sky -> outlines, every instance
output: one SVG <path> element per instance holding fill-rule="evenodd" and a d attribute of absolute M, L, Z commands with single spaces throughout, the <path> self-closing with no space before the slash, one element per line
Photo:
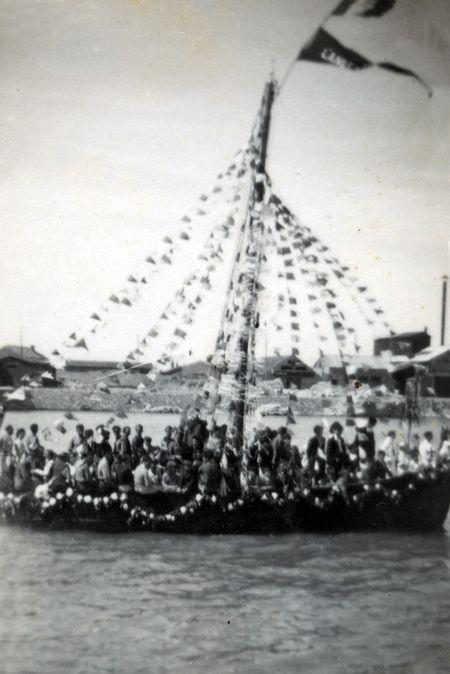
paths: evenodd
<path fill-rule="evenodd" d="M 2 220 L 0 307 L 0 344 L 23 341 L 49 353 L 115 290 L 144 257 L 149 248 L 180 221 L 248 139 L 265 81 L 272 67 L 280 80 L 302 46 L 337 2 L 323 0 L 0 0 L 0 126 L 1 130 L 0 185 Z M 299 61 L 292 69 L 275 104 L 267 165 L 277 193 L 322 240 L 369 285 L 395 331 L 429 328 L 437 345 L 439 337 L 441 275 L 449 271 L 450 43 L 450 4 L 444 0 L 398 0 L 397 5 L 382 21 L 334 18 L 327 24 L 336 36 L 372 59 L 392 61 L 417 71 L 435 90 L 431 100 L 414 80 L 374 69 L 357 73 Z M 123 358 L 124 343 L 112 337 L 102 342 L 102 358 Z M 139 327 L 125 317 L 122 332 L 133 347 Z M 176 278 L 168 278 L 158 294 L 171 294 Z M 211 342 L 214 332 L 205 314 L 203 331 Z M 156 308 L 151 303 L 141 309 L 151 322 Z"/>

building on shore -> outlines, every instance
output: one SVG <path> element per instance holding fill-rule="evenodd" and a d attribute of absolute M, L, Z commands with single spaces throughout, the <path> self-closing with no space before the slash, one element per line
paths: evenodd
<path fill-rule="evenodd" d="M 394 381 L 392 377 L 393 372 L 398 363 L 408 360 L 405 356 L 394 356 L 389 352 L 383 352 L 382 354 L 374 356 L 370 355 L 357 355 L 341 357 L 340 355 L 324 355 L 315 363 L 315 368 L 324 380 L 329 382 L 333 385 L 340 386 L 345 386 L 352 381 L 356 381 L 373 387 L 384 386 L 389 389 L 394 389 Z"/>
<path fill-rule="evenodd" d="M 416 365 L 424 369 L 421 377 L 422 385 L 422 395 L 450 398 L 450 346 L 441 346 L 439 347 L 430 347 L 421 351 L 408 361 L 399 365 L 392 374 L 395 382 L 396 387 L 400 393 L 404 394 L 407 380 L 414 377 L 417 370 Z"/>
<path fill-rule="evenodd" d="M 134 364 L 132 369 L 126 369 L 120 364 L 115 361 L 81 360 L 67 360 L 63 369 L 57 371 L 57 380 L 64 386 L 74 386 L 91 385 L 97 382 L 104 380 L 109 387 L 130 388 L 135 388 L 141 383 L 148 383 L 147 375 L 151 370 L 151 366 Z"/>
<path fill-rule="evenodd" d="M 289 388 L 293 386 L 300 390 L 309 388 L 322 379 L 316 370 L 307 365 L 298 356 L 292 355 L 290 356 L 278 356 L 265 358 L 263 362 L 263 379 L 280 379 L 284 388 Z"/>
<path fill-rule="evenodd" d="M 33 346 L 28 347 L 13 345 L 6 345 L 0 349 L 0 386 L 5 387 L 11 387 L 16 388 L 25 382 L 29 383 L 33 381 L 45 386 L 56 386 L 55 371 L 46 357 L 38 352 Z"/>
<path fill-rule="evenodd" d="M 405 332 L 375 339 L 374 342 L 374 356 L 380 356 L 384 352 L 388 351 L 394 356 L 406 356 L 411 359 L 417 353 L 429 347 L 432 341 L 426 327 L 423 331 Z"/>

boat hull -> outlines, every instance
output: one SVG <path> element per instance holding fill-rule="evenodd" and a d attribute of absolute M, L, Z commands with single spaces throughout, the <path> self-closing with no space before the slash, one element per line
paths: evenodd
<path fill-rule="evenodd" d="M 344 490 L 332 485 L 294 491 L 283 497 L 275 493 L 251 494 L 224 501 L 195 494 L 160 494 L 150 498 L 132 497 L 122 500 L 116 495 L 98 498 L 61 495 L 45 508 L 31 496 L 8 498 L 0 503 L 2 514 L 1 522 L 6 525 L 23 526 L 43 529 L 78 529 L 109 533 L 123 533 L 135 531 L 192 534 L 274 534 L 300 531 L 333 532 L 379 530 L 431 531 L 442 529 L 450 504 L 450 471 L 441 471 L 428 476 L 411 474 L 370 485 L 359 483 L 348 485 Z"/>

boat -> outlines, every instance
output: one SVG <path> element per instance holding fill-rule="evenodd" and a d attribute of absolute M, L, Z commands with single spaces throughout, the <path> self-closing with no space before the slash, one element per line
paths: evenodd
<path fill-rule="evenodd" d="M 35 498 L 33 494 L 0 494 L 1 524 L 51 530 L 64 529 L 86 530 L 107 533 L 124 533 L 132 531 L 219 535 L 226 534 L 277 534 L 303 531 L 318 532 L 335 532 L 376 530 L 435 531 L 442 529 L 450 503 L 450 471 L 446 469 L 406 474 L 370 484 L 358 481 L 347 485 L 345 489 L 332 484 L 293 490 L 286 494 L 257 490 L 234 495 L 225 499 L 196 493 L 191 489 L 184 492 L 162 492 L 146 497 L 115 492 L 107 494 L 81 494 L 70 488 L 45 500 Z"/>
<path fill-rule="evenodd" d="M 108 493 L 78 493 L 72 487 L 43 499 L 30 494 L 0 493 L 0 510 L 3 524 L 50 529 L 84 529 L 101 532 L 125 532 L 136 531 L 193 534 L 261 534 L 300 531 L 349 531 L 391 529 L 415 531 L 442 529 L 450 504 L 450 469 L 442 465 L 436 468 L 375 481 L 351 480 L 344 484 L 334 483 L 296 486 L 277 491 L 273 486 L 256 488 L 242 479 L 239 487 L 222 497 L 199 493 L 195 484 L 184 490 L 157 491 L 147 497 L 115 491 Z M 209 360 L 209 370 L 203 396 L 183 414 L 184 422 L 197 414 L 214 421 L 219 403 L 228 407 L 228 443 L 244 467 L 245 450 L 257 422 L 257 403 L 251 393 L 259 369 L 255 355 L 256 332 L 260 323 L 258 297 L 261 287 L 260 272 L 268 247 L 268 239 L 275 241 L 274 229 L 267 225 L 267 213 L 282 220 L 286 247 L 296 246 L 304 255 L 313 238 L 297 225 L 294 215 L 272 191 L 266 165 L 272 107 L 277 94 L 277 83 L 272 76 L 265 85 L 256 123 L 247 150 L 243 155 L 240 173 L 248 176 L 246 195 L 239 223 L 234 261 L 228 284 L 227 298 L 217 336 L 215 352 Z M 410 422 L 414 419 L 413 387 L 408 387 L 407 415 Z M 296 304 L 297 298 L 288 289 L 290 305 Z"/>

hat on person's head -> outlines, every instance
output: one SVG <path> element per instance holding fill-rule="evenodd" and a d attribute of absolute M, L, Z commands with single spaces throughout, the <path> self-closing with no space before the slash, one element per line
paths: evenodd
<path fill-rule="evenodd" d="M 330 430 L 332 433 L 336 431 L 340 431 L 341 432 L 344 430 L 342 425 L 341 425 L 339 421 L 336 421 L 331 424 Z"/>

